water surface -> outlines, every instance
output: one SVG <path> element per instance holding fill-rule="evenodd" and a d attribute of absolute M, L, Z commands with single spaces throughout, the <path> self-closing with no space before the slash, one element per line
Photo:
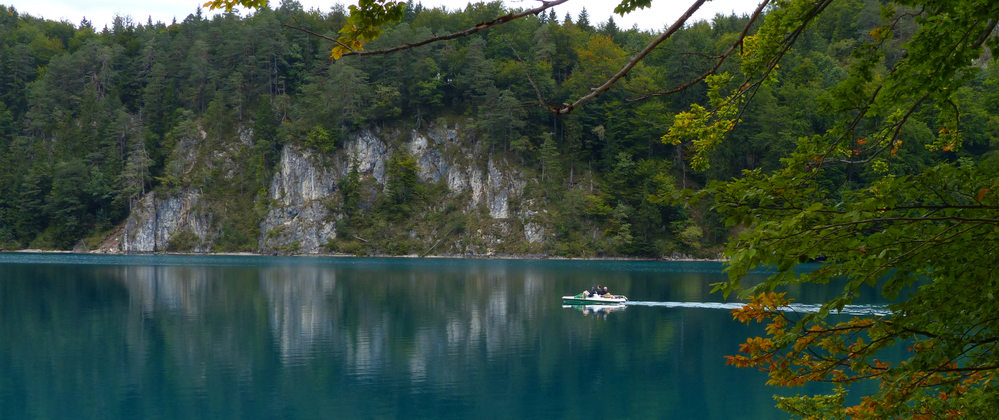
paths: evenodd
<path fill-rule="evenodd" d="M 746 336 L 762 330 L 731 321 L 730 303 L 711 293 L 709 284 L 725 280 L 718 263 L 239 257 L 213 256 L 125 256 L 0 254 L 0 418 L 148 419 L 165 418 L 301 419 L 436 418 L 686 418 L 713 419 L 786 417 L 773 405 L 774 388 L 764 387 L 765 373 L 724 366 L 723 355 L 733 354 Z M 639 303 L 613 312 L 563 308 L 559 298 L 601 283 Z M 826 291 L 809 289 L 800 299 L 818 301 Z"/>

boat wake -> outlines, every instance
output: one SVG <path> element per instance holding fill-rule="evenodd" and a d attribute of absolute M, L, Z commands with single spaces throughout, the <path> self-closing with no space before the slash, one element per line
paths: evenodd
<path fill-rule="evenodd" d="M 703 302 L 665 302 L 643 301 L 629 301 L 624 304 L 631 306 L 636 306 L 680 308 L 712 309 L 731 310 L 741 308 L 743 304 L 739 303 Z M 846 305 L 843 309 L 838 312 L 832 312 L 833 314 L 850 315 L 886 316 L 892 313 L 885 305 Z M 787 312 L 802 313 L 814 313 L 820 311 L 822 305 L 816 304 L 791 304 L 785 307 Z"/>

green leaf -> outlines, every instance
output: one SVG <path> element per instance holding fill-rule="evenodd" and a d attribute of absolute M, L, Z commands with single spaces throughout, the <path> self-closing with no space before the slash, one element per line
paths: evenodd
<path fill-rule="evenodd" d="M 651 4 L 651 0 L 622 0 L 614 9 L 615 13 L 622 16 L 635 10 L 641 8 L 648 8 Z"/>

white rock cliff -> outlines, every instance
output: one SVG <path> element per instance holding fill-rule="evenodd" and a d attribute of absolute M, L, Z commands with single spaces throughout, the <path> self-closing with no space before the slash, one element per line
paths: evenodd
<path fill-rule="evenodd" d="M 151 252 L 164 251 L 174 235 L 184 231 L 194 234 L 200 242 L 193 251 L 198 252 L 209 251 L 204 244 L 209 237 L 209 230 L 211 223 L 211 217 L 200 208 L 201 195 L 191 188 L 178 193 L 159 197 L 157 193 L 152 192 L 144 196 L 135 207 L 126 222 L 122 232 L 120 250 L 124 252 Z"/>
<path fill-rule="evenodd" d="M 338 181 L 355 165 L 362 176 L 369 177 L 384 188 L 387 181 L 387 164 L 394 150 L 407 150 L 417 162 L 420 180 L 430 183 L 444 182 L 455 197 L 468 192 L 467 211 L 483 210 L 508 232 L 510 226 L 508 221 L 517 220 L 523 228 L 522 240 L 535 244 L 542 240 L 544 228 L 532 219 L 538 213 L 526 207 L 514 214 L 509 201 L 522 196 L 527 183 L 506 161 L 476 158 L 473 146 L 459 141 L 457 129 L 433 128 L 427 131 L 412 131 L 405 142 L 392 147 L 375 132 L 363 131 L 348 138 L 336 154 L 319 159 L 312 151 L 295 145 L 286 145 L 269 186 L 267 214 L 259 226 L 258 251 L 269 252 L 321 253 L 325 251 L 325 245 L 336 236 L 336 222 L 340 217 L 334 204 L 339 202 Z M 198 190 L 188 189 L 176 194 L 161 197 L 156 193 L 150 193 L 143 197 L 125 223 L 116 251 L 131 252 L 149 252 L 164 251 L 172 236 L 187 229 L 201 241 L 196 251 L 210 251 L 213 232 L 211 209 L 205 207 Z"/>

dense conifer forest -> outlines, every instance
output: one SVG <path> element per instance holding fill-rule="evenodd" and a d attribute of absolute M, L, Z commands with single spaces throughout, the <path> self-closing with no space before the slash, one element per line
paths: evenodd
<path fill-rule="evenodd" d="M 855 0 L 833 3 L 787 53 L 776 76 L 759 88 L 727 140 L 709 154 L 710 168 L 698 166 L 690 143 L 671 144 L 662 140 L 677 113 L 711 100 L 704 82 L 667 96 L 656 93 L 685 84 L 712 68 L 743 30 L 747 16 L 720 16 L 686 26 L 644 60 L 617 86 L 567 115 L 555 115 L 540 104 L 563 104 L 601 83 L 655 35 L 650 32 L 591 20 L 588 14 L 531 16 L 469 36 L 380 56 L 330 58 L 330 42 L 315 34 L 333 36 L 346 21 L 344 9 L 306 10 L 293 1 L 247 15 L 225 14 L 207 20 L 198 10 L 180 22 L 139 22 L 119 17 L 107 28 L 95 28 L 88 22 L 55 22 L 4 7 L 0 14 L 0 248 L 70 249 L 81 244 L 90 249 L 123 223 L 143 194 L 194 186 L 219 210 L 212 226 L 218 233 L 212 251 L 256 251 L 268 189 L 283 147 L 294 144 L 321 156 L 334 154 L 348 137 L 361 130 L 403 133 L 428 127 L 457 127 L 482 156 L 502 156 L 528 181 L 525 194 L 542 208 L 546 240 L 533 248 L 509 243 L 504 251 L 574 256 L 714 256 L 738 226 L 727 226 L 710 209 L 713 203 L 680 201 L 681 190 L 698 190 L 714 180 L 728 180 L 748 169 L 774 170 L 799 138 L 822 134 L 847 108 L 830 94 L 850 88 L 847 66 L 856 59 L 855 50 L 876 35 L 880 2 Z M 421 181 L 404 152 L 388 162 L 389 186 L 381 191 L 354 172 L 341 182 L 337 227 L 341 238 L 367 238 L 328 244 L 331 252 L 414 253 L 418 246 L 394 248 L 418 222 L 430 220 L 452 232 L 488 228 L 488 224 L 459 208 L 438 205 L 447 197 L 442 186 Z M 908 175 L 943 160 L 979 159 L 994 150 L 999 127 L 999 74 L 983 62 L 954 98 L 964 136 L 961 150 L 905 148 L 877 174 L 846 169 L 825 173 L 822 181 L 831 185 L 863 185 L 886 172 Z M 374 50 L 467 28 L 508 12 L 497 1 L 453 11 L 408 5 L 403 20 L 366 48 Z M 915 109 L 899 137 L 927 144 L 943 129 L 938 109 Z M 230 149 L 240 164 L 231 169 L 211 164 L 211 155 L 192 157 L 187 138 L 201 139 L 197 151 Z M 720 71 L 740 72 L 738 54 L 723 63 Z M 901 57 L 888 56 L 870 70 L 877 75 Z M 899 40 L 916 26 L 903 19 L 895 29 Z M 192 248 L 178 238 L 175 250 Z M 369 245 L 373 237 L 383 238 L 382 246 Z"/>

